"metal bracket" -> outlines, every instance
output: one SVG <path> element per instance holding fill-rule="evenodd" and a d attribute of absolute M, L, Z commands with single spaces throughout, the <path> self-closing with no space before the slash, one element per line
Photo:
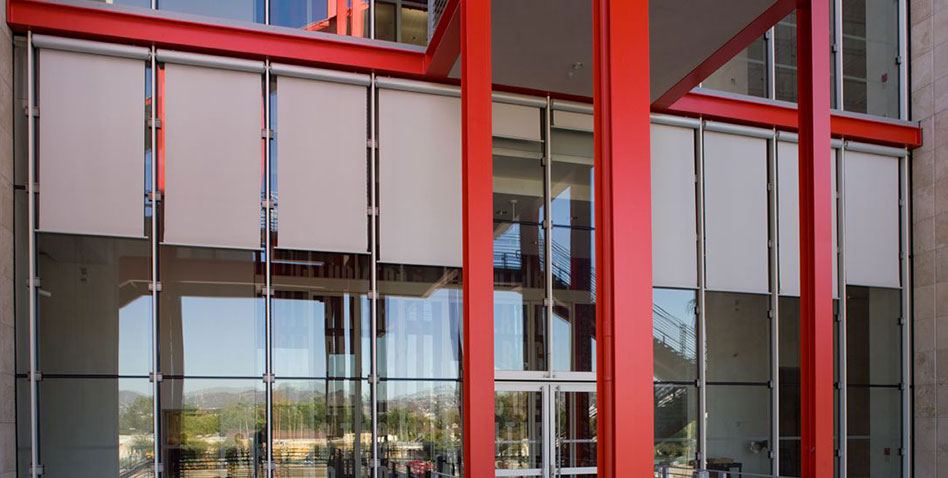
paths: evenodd
<path fill-rule="evenodd" d="M 378 299 L 378 295 L 377 291 L 372 290 L 374 291 L 368 291 L 367 295 L 370 300 L 373 300 Z"/>
<path fill-rule="evenodd" d="M 32 192 L 35 193 L 39 193 L 40 191 L 40 185 L 38 182 L 34 182 Z"/>
<path fill-rule="evenodd" d="M 161 129 L 162 127 L 162 123 L 160 119 L 156 118 L 152 119 L 153 118 L 149 118 L 146 120 L 146 124 L 149 128 L 153 127 L 157 129 Z"/>
<path fill-rule="evenodd" d="M 149 381 L 153 383 L 159 383 L 163 381 L 163 377 L 162 373 L 158 372 L 151 372 L 153 373 L 149 373 Z"/>
<path fill-rule="evenodd" d="M 151 283 L 148 284 L 148 290 L 152 292 L 159 292 L 162 290 L 162 286 L 160 280 L 159 282 L 155 282 Z"/>
<path fill-rule="evenodd" d="M 275 471 L 276 469 L 276 464 L 271 461 L 269 461 L 264 464 L 264 468 L 269 471 Z"/>
<path fill-rule="evenodd" d="M 368 377 L 368 379 L 369 383 L 374 384 L 378 384 L 379 380 L 378 381 L 378 376 L 374 374 L 370 374 Z"/>
<path fill-rule="evenodd" d="M 159 202 L 161 201 L 163 196 L 161 192 L 162 191 L 150 191 L 148 195 L 149 200 L 153 202 Z"/>
<path fill-rule="evenodd" d="M 157 470 L 159 473 L 163 473 L 164 471 L 164 464 L 162 463 L 157 463 Z"/>
<path fill-rule="evenodd" d="M 901 65 L 903 62 L 903 58 L 901 55 L 897 55 L 895 58 L 895 60 L 896 64 Z"/>
<path fill-rule="evenodd" d="M 42 381 L 43 377 L 43 375 L 39 370 L 35 371 L 35 381 L 40 382 L 38 381 Z M 28 377 L 30 374 L 28 371 L 27 373 Z"/>
<path fill-rule="evenodd" d="M 40 113 L 39 108 L 38 106 L 33 107 L 32 109 L 27 105 L 26 104 L 23 108 L 24 111 L 24 115 L 28 117 L 32 116 L 34 117 L 38 117 Z"/>
<path fill-rule="evenodd" d="M 271 140 L 269 139 L 274 139 L 274 130 L 268 128 L 264 128 L 262 129 L 261 130 L 261 138 L 264 139 Z"/>
<path fill-rule="evenodd" d="M 368 206 L 367 209 L 367 215 L 370 216 L 378 216 L 379 214 L 379 208 L 376 206 Z"/>
<path fill-rule="evenodd" d="M 831 46 L 831 52 L 835 53 L 839 50 L 838 49 L 837 43 L 833 42 L 830 46 Z"/>
<path fill-rule="evenodd" d="M 366 147 L 372 149 L 378 148 L 377 147 L 377 141 L 373 139 L 367 139 L 366 142 Z"/>
<path fill-rule="evenodd" d="M 38 277 L 34 277 L 32 280 L 28 281 L 28 287 L 32 287 L 37 289 L 41 287 L 41 279 Z"/>
<path fill-rule="evenodd" d="M 773 389 L 774 387 L 774 381 L 772 380 L 768 380 L 767 384 L 769 389 Z"/>
<path fill-rule="evenodd" d="M 274 374 L 270 373 L 265 373 L 263 376 L 263 381 L 266 383 L 271 384 L 275 382 L 275 378 Z"/>
<path fill-rule="evenodd" d="M 265 285 L 261 285 L 257 287 L 258 294 L 259 293 L 267 297 L 272 296 L 272 288 Z"/>
<path fill-rule="evenodd" d="M 262 199 L 261 202 L 261 207 L 264 209 L 271 209 L 275 206 L 274 202 L 270 199 Z"/>
<path fill-rule="evenodd" d="M 552 300 L 548 297 L 544 297 L 543 302 L 543 306 L 545 307 L 549 307 L 553 305 Z"/>
<path fill-rule="evenodd" d="M 43 465 L 33 465 L 31 464 L 29 468 L 30 468 L 30 474 L 40 475 L 44 474 L 44 469 Z"/>

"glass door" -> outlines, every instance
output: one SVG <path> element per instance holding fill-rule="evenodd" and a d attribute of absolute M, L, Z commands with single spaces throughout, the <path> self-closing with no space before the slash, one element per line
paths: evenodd
<path fill-rule="evenodd" d="M 555 478 L 588 478 L 595 477 L 597 473 L 597 417 L 595 383 L 582 383 L 580 384 L 558 384 L 550 385 L 552 402 L 554 432 L 552 437 L 553 469 Z"/>
<path fill-rule="evenodd" d="M 496 477 L 586 478 L 596 476 L 596 400 L 594 383 L 497 382 L 495 390 L 496 429 Z"/>

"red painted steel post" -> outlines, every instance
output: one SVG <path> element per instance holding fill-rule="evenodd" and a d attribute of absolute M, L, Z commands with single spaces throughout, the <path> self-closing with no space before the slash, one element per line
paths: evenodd
<path fill-rule="evenodd" d="M 648 4 L 647 0 L 593 0 L 595 141 L 596 239 L 598 460 L 599 478 L 653 476 L 653 369 L 650 135 L 650 118 Z"/>
<path fill-rule="evenodd" d="M 800 313 L 802 478 L 832 478 L 834 473 L 834 397 L 832 283 L 832 207 L 830 106 L 829 9 L 828 0 L 799 0 L 797 14 L 799 147 L 801 301 Z"/>
<path fill-rule="evenodd" d="M 462 115 L 463 262 L 463 422 L 464 476 L 473 478 L 494 477 L 495 414 L 494 403 L 493 315 L 493 210 L 492 137 L 491 2 L 480 0 L 461 0 L 461 91 Z"/>

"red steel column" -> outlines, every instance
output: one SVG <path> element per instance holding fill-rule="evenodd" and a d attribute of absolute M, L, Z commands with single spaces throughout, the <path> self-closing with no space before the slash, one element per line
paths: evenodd
<path fill-rule="evenodd" d="M 464 476 L 473 478 L 494 477 L 494 450 L 495 434 L 493 334 L 493 289 L 492 150 L 491 2 L 484 0 L 461 0 L 461 78 L 462 136 L 463 249 L 463 424 Z"/>
<path fill-rule="evenodd" d="M 800 211 L 801 305 L 800 310 L 802 478 L 832 478 L 834 473 L 833 315 L 832 310 L 832 231 L 830 99 L 829 16 L 829 0 L 798 0 L 797 18 Z"/>
<path fill-rule="evenodd" d="M 649 13 L 648 0 L 593 0 L 595 140 L 596 239 L 598 461 L 599 478 L 653 476 L 653 358 L 651 246 L 649 41 L 648 25 Z"/>

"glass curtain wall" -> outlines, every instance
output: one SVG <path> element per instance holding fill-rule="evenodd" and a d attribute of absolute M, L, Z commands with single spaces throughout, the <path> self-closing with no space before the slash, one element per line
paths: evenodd
<path fill-rule="evenodd" d="M 841 4 L 830 2 L 830 41 L 831 105 L 841 110 L 891 118 L 902 118 L 907 99 L 902 97 L 904 68 L 902 39 L 905 19 L 900 18 L 900 4 L 906 0 L 842 0 Z M 793 102 L 797 101 L 796 52 L 796 16 L 792 13 L 704 81 L 701 87 L 737 94 Z M 837 12 L 836 5 L 841 5 L 841 11 Z M 842 70 L 841 81 L 836 77 Z"/>
<path fill-rule="evenodd" d="M 264 24 L 304 31 L 375 39 L 421 46 L 426 46 L 435 26 L 428 1 L 390 0 L 155 0 L 154 9 L 199 17 L 205 17 L 230 21 Z M 148 9 L 152 8 L 152 0 L 87 0 L 94 2 Z M 443 8 L 443 2 L 436 2 L 436 12 Z"/>

